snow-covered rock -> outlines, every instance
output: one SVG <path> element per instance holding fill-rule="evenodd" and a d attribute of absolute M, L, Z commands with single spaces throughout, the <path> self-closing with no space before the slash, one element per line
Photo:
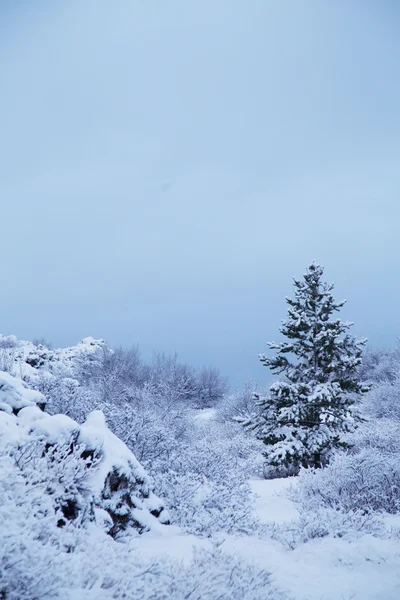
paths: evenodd
<path fill-rule="evenodd" d="M 85 513 L 86 519 L 93 520 L 114 537 L 120 538 L 124 532 L 135 530 L 141 532 L 158 529 L 170 521 L 163 503 L 153 492 L 152 483 L 145 470 L 125 444 L 109 430 L 106 424 L 104 414 L 98 410 L 93 411 L 82 425 L 64 414 L 50 415 L 42 410 L 46 401 L 42 394 L 28 388 L 25 382 L 6 373 L 0 373 L 0 439 L 2 447 L 17 448 L 24 442 L 33 441 L 43 442 L 46 453 L 50 451 L 52 463 L 60 457 L 70 457 L 78 462 L 82 460 L 81 468 L 75 468 L 79 475 L 79 483 L 72 479 L 68 486 L 68 498 L 65 504 L 60 498 L 60 505 L 66 519 L 76 519 Z M 48 489 L 59 488 L 59 481 L 55 486 L 50 480 Z M 65 524 L 65 519 L 61 519 L 59 524 Z M 69 464 L 70 473 L 74 472 Z"/>
<path fill-rule="evenodd" d="M 52 445 L 61 444 L 68 444 L 79 435 L 80 425 L 66 415 L 58 414 L 60 415 L 46 415 L 44 418 L 35 420 L 30 427 L 30 432 L 31 432 L 46 439 L 47 443 Z"/>
<path fill-rule="evenodd" d="M 36 406 L 29 406 L 21 409 L 18 414 L 18 423 L 23 426 L 29 425 L 34 422 L 41 419 L 45 419 L 47 415 L 39 407 L 35 405 Z"/>
<path fill-rule="evenodd" d="M 124 443 L 107 428 L 104 415 L 101 411 L 97 410 L 91 413 L 81 427 L 78 442 L 85 446 L 88 452 L 92 451 L 99 460 L 97 467 L 91 472 L 89 485 L 92 491 L 95 503 L 99 507 L 104 508 L 112 518 L 111 535 L 117 536 L 128 527 L 134 527 L 141 532 L 159 527 L 159 523 L 168 523 L 169 517 L 161 501 L 153 494 L 151 482 L 146 472 L 133 454 Z"/>
<path fill-rule="evenodd" d="M 7 371 L 13 375 L 17 375 L 28 381 L 35 378 L 41 373 L 45 372 L 55 375 L 62 375 L 66 377 L 73 377 L 83 362 L 94 362 L 102 356 L 106 347 L 106 340 L 86 337 L 73 347 L 51 349 L 45 345 L 23 340 L 19 340 L 14 336 L 7 336 L 0 333 L 0 371 Z"/>
<path fill-rule="evenodd" d="M 0 409 L 9 412 L 16 414 L 23 408 L 28 407 L 35 407 L 44 408 L 46 403 L 45 397 L 39 392 L 35 390 L 29 389 L 28 385 L 21 379 L 13 376 L 6 372 L 0 372 Z"/>

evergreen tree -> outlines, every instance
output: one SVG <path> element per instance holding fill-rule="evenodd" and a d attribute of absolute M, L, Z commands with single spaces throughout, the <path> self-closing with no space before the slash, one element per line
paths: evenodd
<path fill-rule="evenodd" d="M 351 409 L 357 395 L 368 389 L 359 383 L 358 374 L 366 339 L 357 340 L 347 332 L 352 323 L 342 321 L 333 315 L 346 303 L 335 301 L 332 295 L 333 286 L 321 281 L 324 268 L 313 261 L 301 280 L 294 280 L 294 299 L 287 298 L 288 318 L 282 322 L 281 332 L 288 340 L 281 343 L 268 343 L 269 348 L 277 352 L 273 358 L 260 354 L 260 361 L 276 375 L 285 376 L 271 385 L 268 396 L 260 400 L 261 414 L 254 420 L 248 421 L 244 424 L 255 430 L 267 447 L 265 454 L 269 466 L 282 469 L 289 473 L 296 473 L 301 466 L 323 466 L 331 449 L 345 446 L 342 435 L 353 428 L 355 419 Z"/>

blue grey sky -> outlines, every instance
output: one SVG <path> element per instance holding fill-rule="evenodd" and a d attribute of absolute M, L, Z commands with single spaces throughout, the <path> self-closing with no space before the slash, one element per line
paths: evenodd
<path fill-rule="evenodd" d="M 0 1 L 1 227 L 2 286 L 0 298 L 0 330 L 27 339 L 42 335 L 57 345 L 69 345 L 90 334 L 118 345 L 138 343 L 146 357 L 153 351 L 178 352 L 182 359 L 196 366 L 216 364 L 235 386 L 248 378 L 268 378 L 256 356 L 276 334 L 286 311 L 284 297 L 291 293 L 291 282 L 313 258 L 325 265 L 326 279 L 336 283 L 336 297 L 349 299 L 343 316 L 355 321 L 355 333 L 367 336 L 373 345 L 393 345 L 400 332 L 400 195 L 400 7 L 395 1 L 343 0 L 116 0 Z"/>

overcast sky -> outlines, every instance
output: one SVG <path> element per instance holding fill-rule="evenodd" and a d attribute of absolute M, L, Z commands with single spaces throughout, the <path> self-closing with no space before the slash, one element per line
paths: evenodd
<path fill-rule="evenodd" d="M 355 333 L 367 336 L 374 345 L 394 345 L 400 330 L 400 5 L 391 0 L 94 0 L 0 1 L 1 221 L 0 251 L 1 260 L 0 331 L 26 339 L 42 335 L 57 345 L 71 345 L 87 335 L 102 337 L 117 345 L 139 344 L 146 357 L 154 350 L 172 352 L 196 366 L 215 364 L 237 385 L 248 378 L 268 379 L 256 357 L 277 334 L 293 276 L 300 276 L 313 257 L 325 266 L 326 280 L 336 282 L 336 297 L 349 299 L 343 316 L 355 321 Z"/>

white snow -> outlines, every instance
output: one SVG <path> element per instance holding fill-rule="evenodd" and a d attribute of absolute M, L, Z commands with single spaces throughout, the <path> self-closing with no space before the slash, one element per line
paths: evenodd
<path fill-rule="evenodd" d="M 41 436 L 44 436 L 50 444 L 63 443 L 69 443 L 71 436 L 79 431 L 79 425 L 71 418 L 65 415 L 59 414 L 60 415 L 47 416 L 43 419 L 36 420 L 31 425 L 31 431 Z"/>
<path fill-rule="evenodd" d="M 23 429 L 19 427 L 17 417 L 14 415 L 4 411 L 0 409 L 0 447 L 4 447 L 9 444 L 13 444 L 17 442 L 23 438 L 24 434 Z"/>
<path fill-rule="evenodd" d="M 45 418 L 48 416 L 41 409 L 36 406 L 31 406 L 23 408 L 19 411 L 18 416 L 18 421 L 20 426 L 24 426 L 29 425 L 34 422 Z"/>
<path fill-rule="evenodd" d="M 165 526 L 156 531 L 152 531 L 136 538 L 132 538 L 129 543 L 130 547 L 137 549 L 142 556 L 153 557 L 158 557 L 167 556 L 174 559 L 183 561 L 190 564 L 193 554 L 194 548 L 207 548 L 211 549 L 212 545 L 209 540 L 188 534 L 183 534 L 179 527 L 171 526 Z"/>
<path fill-rule="evenodd" d="M 255 536 L 236 536 L 221 534 L 217 537 L 223 550 L 254 562 L 270 572 L 273 581 L 281 590 L 286 591 L 293 600 L 400 600 L 400 540 L 376 538 L 369 534 L 356 539 L 344 539 L 328 537 L 311 540 L 291 550 L 280 542 Z M 257 495 L 256 508 L 260 520 L 264 523 L 289 524 L 298 518 L 299 514 L 293 502 L 286 497 L 285 493 L 291 485 L 296 485 L 296 478 L 269 480 L 251 480 L 252 491 Z M 155 533 L 145 534 L 140 538 L 132 540 L 131 544 L 148 556 L 166 555 L 186 562 L 190 561 L 194 547 L 211 547 L 211 541 L 190 535 L 183 535 L 177 527 L 164 528 L 164 536 Z M 395 517 L 387 520 L 397 526 L 399 519 Z M 251 590 L 247 600 L 251 599 Z"/>
<path fill-rule="evenodd" d="M 0 402 L 9 405 L 13 410 L 18 410 L 24 407 L 33 406 L 37 404 L 45 403 L 45 397 L 39 392 L 28 388 L 27 384 L 21 379 L 17 377 L 14 377 L 7 372 L 0 371 Z"/>
<path fill-rule="evenodd" d="M 276 542 L 270 542 L 254 538 L 229 538 L 224 543 L 225 550 L 241 555 L 244 559 L 256 561 L 259 565 L 272 572 L 273 579 L 279 588 L 287 591 L 296 600 L 375 600 L 398 600 L 400 596 L 400 569 L 399 542 L 394 540 L 383 540 L 368 535 L 352 542 L 341 539 L 325 538 L 312 540 L 293 550 L 286 550 Z"/>
<path fill-rule="evenodd" d="M 296 478 L 285 478 L 287 479 L 255 480 L 250 481 L 252 490 L 256 497 L 256 511 L 261 522 L 266 523 L 283 523 L 291 521 L 298 518 L 299 514 L 295 506 L 287 497 L 285 493 L 289 487 L 296 484 Z"/>
<path fill-rule="evenodd" d="M 197 410 L 194 416 L 195 421 L 196 420 L 205 421 L 209 421 L 214 419 L 217 411 L 213 408 L 204 408 L 206 409 L 201 409 Z"/>
<path fill-rule="evenodd" d="M 107 428 L 105 421 L 104 415 L 99 409 L 91 412 L 87 419 L 80 427 L 79 442 L 83 444 L 89 449 L 101 451 L 101 461 L 91 477 L 91 487 L 95 493 L 100 494 L 104 487 L 104 483 L 107 476 L 114 468 L 128 476 L 134 471 L 135 476 L 143 480 L 147 480 L 147 475 L 144 469 L 133 454 L 124 443 Z"/>
<path fill-rule="evenodd" d="M 226 550 L 242 555 L 244 559 L 253 560 L 271 572 L 277 585 L 292 595 L 295 600 L 392 600 L 400 599 L 400 540 L 389 540 L 376 538 L 371 535 L 365 535 L 359 539 L 349 540 L 328 537 L 311 540 L 292 550 L 286 549 L 280 543 L 251 537 L 227 538 L 223 546 Z M 296 506 L 285 496 L 285 492 L 290 486 L 296 484 L 296 478 L 269 480 L 256 480 L 251 482 L 252 488 L 257 495 L 256 508 L 261 520 L 266 523 L 288 523 L 299 516 Z"/>

